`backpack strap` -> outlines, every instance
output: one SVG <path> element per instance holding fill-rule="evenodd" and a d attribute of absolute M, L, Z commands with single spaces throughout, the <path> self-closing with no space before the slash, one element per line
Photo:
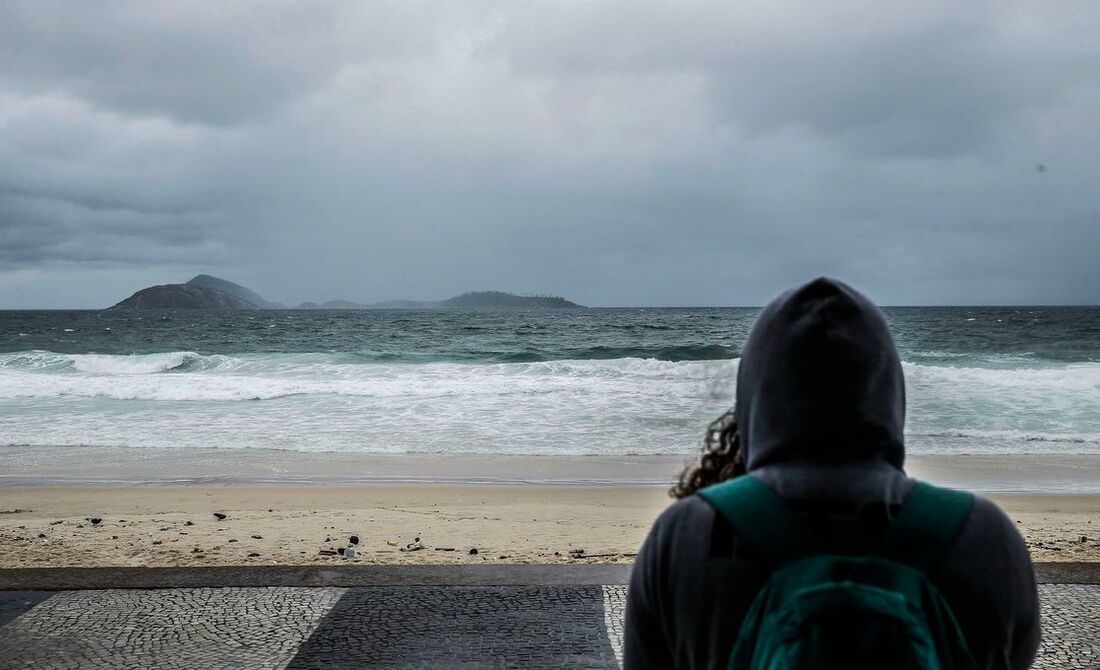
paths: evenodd
<path fill-rule="evenodd" d="M 790 509 L 782 498 L 764 483 L 752 476 L 746 475 L 715 484 L 701 490 L 696 494 L 715 508 L 735 529 L 738 539 L 743 541 L 777 566 L 824 552 L 825 548 L 818 538 L 799 516 Z"/>
<path fill-rule="evenodd" d="M 884 540 L 885 551 L 893 559 L 915 567 L 926 574 L 936 569 L 952 546 L 968 517 L 974 501 L 974 496 L 967 492 L 938 487 L 918 481 L 904 502 L 900 512 L 887 528 Z"/>
<path fill-rule="evenodd" d="M 742 476 L 703 488 L 696 494 L 717 510 L 734 528 L 739 539 L 752 547 L 777 566 L 826 552 L 826 548 L 804 520 L 792 511 L 783 499 L 764 483 L 751 476 Z M 966 521 L 973 505 L 974 497 L 971 493 L 933 486 L 918 480 L 903 503 L 901 511 L 888 527 L 883 542 L 883 553 L 890 558 L 914 567 L 927 574 L 936 568 L 950 549 Z"/>

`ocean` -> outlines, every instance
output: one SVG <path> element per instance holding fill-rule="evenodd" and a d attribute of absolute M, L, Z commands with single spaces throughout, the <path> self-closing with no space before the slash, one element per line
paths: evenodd
<path fill-rule="evenodd" d="M 105 311 L 0 311 L 0 447 L 121 447 L 145 450 L 270 449 L 314 453 L 532 455 L 583 456 L 694 454 L 705 426 L 733 403 L 739 349 L 758 310 L 745 308 L 651 309 L 504 311 L 305 311 L 124 313 Z M 1100 454 L 1100 308 L 891 308 L 886 311 L 903 360 L 908 396 L 907 445 L 912 454 Z"/>

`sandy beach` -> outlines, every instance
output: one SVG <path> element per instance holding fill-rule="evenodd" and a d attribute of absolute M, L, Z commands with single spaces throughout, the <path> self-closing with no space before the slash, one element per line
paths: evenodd
<path fill-rule="evenodd" d="M 669 503 L 664 487 L 648 485 L 395 484 L 221 484 L 133 485 L 8 486 L 0 489 L 0 567 L 101 566 L 147 566 L 360 563 L 484 563 L 631 562 L 654 517 Z M 1100 561 L 1100 495 L 991 495 L 1017 522 L 1036 561 Z M 359 540 L 357 557 L 349 560 L 335 553 L 355 535 Z"/>

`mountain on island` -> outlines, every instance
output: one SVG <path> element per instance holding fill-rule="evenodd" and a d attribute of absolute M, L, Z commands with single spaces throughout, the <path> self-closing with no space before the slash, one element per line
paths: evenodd
<path fill-rule="evenodd" d="M 267 301 L 251 290 L 229 281 L 208 275 L 200 274 L 184 284 L 170 284 L 154 286 L 141 290 L 110 308 L 120 310 L 197 309 L 226 310 L 247 310 L 284 308 L 280 304 Z"/>
<path fill-rule="evenodd" d="M 523 296 L 497 291 L 467 292 L 442 301 L 427 301 L 395 300 L 377 303 L 363 304 L 340 300 L 329 301 L 321 304 L 310 302 L 299 304 L 298 309 L 341 309 L 345 310 L 358 309 L 544 309 L 581 308 L 582 306 L 557 296 Z"/>
<path fill-rule="evenodd" d="M 187 284 L 169 284 L 150 287 L 141 290 L 110 308 L 114 310 L 202 309 L 223 310 L 257 310 L 259 306 L 221 291 Z"/>
<path fill-rule="evenodd" d="M 285 305 L 268 301 L 253 291 L 238 284 L 219 278 L 204 274 L 200 274 L 188 281 L 186 285 L 217 290 L 262 308 L 271 309 L 285 309 Z"/>

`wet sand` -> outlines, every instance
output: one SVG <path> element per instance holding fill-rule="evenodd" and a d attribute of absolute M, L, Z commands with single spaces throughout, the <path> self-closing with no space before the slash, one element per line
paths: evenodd
<path fill-rule="evenodd" d="M 395 483 L 293 484 L 197 483 L 189 484 L 101 484 L 0 487 L 0 568 L 68 566 L 154 566 L 382 563 L 534 563 L 631 562 L 653 519 L 670 502 L 663 485 L 596 485 Z M 1100 495 L 1029 495 L 991 495 L 1018 524 L 1036 561 L 1100 561 Z M 359 536 L 358 555 L 353 559 L 323 553 L 347 546 L 351 535 Z M 422 549 L 405 550 L 419 538 Z M 87 518 L 103 519 L 94 526 Z"/>
<path fill-rule="evenodd" d="M 668 485 L 695 454 L 669 455 L 574 456 L 455 454 L 374 454 L 327 452 L 320 453 L 265 449 L 147 449 L 116 447 L 0 447 L 0 487 L 15 486 L 145 483 L 173 484 L 416 483 L 603 485 Z M 1100 455 L 933 455 L 909 454 L 906 466 L 911 475 L 943 485 L 986 493 L 1100 494 Z"/>

